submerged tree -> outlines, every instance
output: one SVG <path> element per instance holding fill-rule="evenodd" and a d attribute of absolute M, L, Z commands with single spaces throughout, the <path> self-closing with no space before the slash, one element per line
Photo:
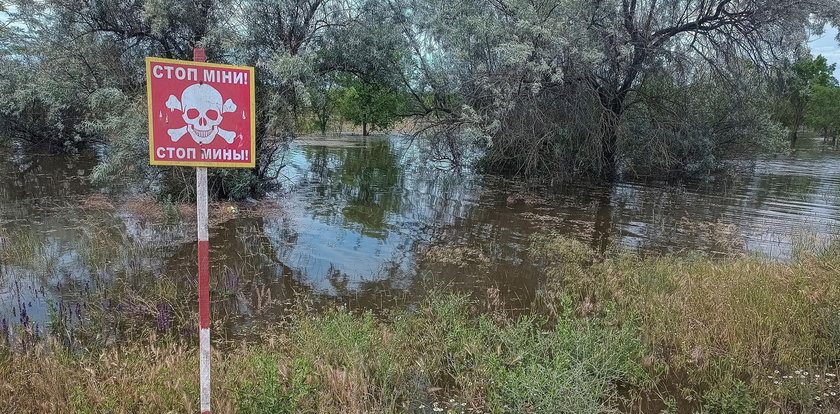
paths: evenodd
<path fill-rule="evenodd" d="M 210 188 L 218 197 L 239 198 L 262 193 L 271 186 L 282 165 L 276 162 L 295 124 L 288 117 L 300 103 L 296 85 L 304 75 L 289 73 L 298 55 L 306 62 L 305 50 L 315 50 L 312 36 L 324 22 L 324 5 L 336 1 L 268 1 L 202 0 L 186 1 L 160 0 L 93 2 L 69 2 L 61 0 L 38 2 L 19 0 L 10 14 L 16 26 L 24 27 L 27 41 L 21 64 L 6 79 L 13 83 L 14 94 L 5 94 L 10 114 L 23 114 L 27 117 L 0 116 L 1 121 L 28 127 L 20 133 L 31 141 L 46 135 L 62 142 L 70 140 L 99 145 L 104 155 L 93 176 L 100 181 L 118 181 L 139 175 L 145 176 L 158 191 L 182 198 L 190 197 L 193 175 L 178 167 L 148 167 L 147 162 L 144 58 L 151 55 L 190 61 L 194 47 L 206 48 L 209 61 L 257 66 L 257 106 L 258 120 L 256 142 L 257 167 L 253 170 L 214 170 L 210 177 Z"/>
<path fill-rule="evenodd" d="M 534 1 L 518 0 L 485 2 L 440 0 L 428 2 L 412 2 L 413 20 L 404 32 L 414 39 L 417 67 L 425 88 L 443 96 L 446 91 L 457 91 L 465 105 L 447 107 L 453 115 L 444 120 L 449 125 L 461 125 L 458 131 L 476 134 L 490 149 L 488 164 L 513 172 L 560 171 L 595 172 L 607 179 L 615 176 L 626 159 L 619 142 L 627 135 L 628 110 L 643 99 L 653 98 L 637 92 L 650 79 L 669 75 L 679 85 L 705 81 L 714 76 L 736 88 L 741 80 L 760 81 L 758 74 L 781 58 L 795 53 L 805 41 L 805 28 L 824 16 L 836 16 L 840 7 L 834 0 L 691 1 L 669 2 L 626 0 L 598 1 Z"/>
<path fill-rule="evenodd" d="M 592 13 L 596 43 L 604 56 L 588 77 L 598 95 L 598 101 L 605 111 L 604 132 L 601 138 L 601 154 L 606 175 L 615 174 L 617 164 L 617 142 L 621 118 L 631 103 L 630 96 L 646 72 L 665 63 L 679 65 L 705 61 L 713 70 L 736 81 L 742 66 L 732 66 L 743 59 L 761 65 L 770 64 L 776 53 L 785 53 L 791 46 L 804 42 L 803 30 L 811 18 L 812 13 L 836 12 L 838 5 L 833 1 L 765 0 L 761 1 L 703 0 L 667 2 L 623 0 L 613 9 L 595 7 Z"/>
<path fill-rule="evenodd" d="M 210 61 L 256 66 L 257 168 L 253 171 L 217 171 L 210 179 L 217 196 L 240 198 L 265 192 L 278 174 L 285 146 L 313 116 L 324 133 L 331 117 L 340 115 L 367 128 L 386 129 L 405 114 L 417 119 L 418 131 L 435 145 L 433 156 L 460 163 L 467 145 L 483 150 L 481 165 L 486 171 L 530 176 L 615 178 L 622 171 L 642 174 L 703 172 L 713 169 L 724 158 L 775 145 L 780 129 L 768 104 L 767 68 L 785 68 L 805 55 L 806 32 L 840 16 L 840 3 L 835 0 L 321 0 L 120 0 L 116 1 L 14 0 L 0 21 L 0 125 L 19 146 L 53 151 L 98 146 L 103 157 L 94 178 L 111 180 L 141 173 L 162 193 L 186 196 L 192 175 L 179 168 L 152 168 L 147 166 L 143 58 L 150 55 L 189 60 L 193 47 L 206 47 Z M 796 78 L 812 78 L 807 67 L 801 73 L 778 82 L 776 93 L 795 100 L 788 124 L 794 132 L 804 117 L 808 94 L 818 92 Z"/>
<path fill-rule="evenodd" d="M 145 69 L 143 59 L 147 56 L 160 56 L 179 59 L 190 59 L 194 47 L 208 47 L 211 59 L 221 59 L 220 43 L 225 37 L 220 23 L 228 1 L 197 1 L 190 5 L 172 1 L 152 1 L 71 2 L 59 0 L 40 2 L 21 0 L 14 3 L 15 12 L 11 16 L 17 26 L 25 28 L 27 65 L 19 75 L 25 80 L 16 85 L 18 91 L 34 90 L 44 97 L 46 112 L 59 114 L 55 123 L 63 126 L 64 130 L 50 132 L 52 138 L 67 141 L 68 137 L 101 147 L 102 161 L 94 172 L 94 178 L 103 181 L 112 181 L 140 175 L 149 178 L 160 188 L 171 186 L 173 181 L 183 182 L 182 178 L 190 176 L 177 168 L 150 168 L 147 164 L 146 112 L 144 95 Z M 216 177 L 217 189 L 226 186 Z M 181 194 L 187 186 L 175 186 Z M 48 122 L 33 122 L 31 128 Z M 26 103 L 26 99 L 16 99 L 18 103 Z"/>

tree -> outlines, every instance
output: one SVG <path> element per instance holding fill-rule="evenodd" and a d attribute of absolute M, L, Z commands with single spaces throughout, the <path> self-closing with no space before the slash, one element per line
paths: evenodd
<path fill-rule="evenodd" d="M 112 146 L 117 141 L 125 139 L 135 140 L 144 138 L 132 130 L 110 131 L 102 125 L 133 124 L 105 117 L 144 117 L 144 111 L 139 105 L 124 113 L 94 110 L 90 101 L 98 92 L 115 90 L 141 102 L 144 79 L 143 57 L 160 56 L 182 59 L 191 57 L 193 46 L 205 45 L 213 50 L 220 38 L 213 33 L 225 1 L 196 1 L 188 7 L 176 1 L 112 1 L 106 2 L 49 0 L 41 2 L 21 0 L 12 2 L 14 12 L 8 12 L 12 27 L 22 28 L 16 45 L 22 49 L 11 58 L 17 63 L 16 73 L 9 76 L 15 80 L 5 97 L 10 112 L 0 117 L 3 121 L 12 124 L 6 128 L 20 131 L 22 140 L 37 141 L 54 150 L 88 144 Z M 115 144 L 114 148 L 135 148 L 141 152 L 146 147 Z M 120 159 L 141 161 L 147 157 L 133 155 Z"/>
<path fill-rule="evenodd" d="M 257 118 L 263 120 L 257 124 L 258 145 L 262 145 L 265 162 L 258 166 L 258 171 L 270 179 L 276 178 L 279 171 L 273 161 L 294 137 L 298 118 L 305 109 L 312 106 L 310 91 L 326 82 L 325 73 L 315 68 L 319 51 L 325 47 L 329 30 L 346 25 L 348 20 L 352 18 L 352 8 L 342 0 L 253 0 L 240 2 L 242 11 L 241 16 L 246 28 L 245 35 L 237 40 L 241 61 L 256 68 L 258 107 Z"/>
<path fill-rule="evenodd" d="M 654 173 L 650 166 L 670 172 L 708 171 L 723 156 L 769 147 L 777 136 L 779 118 L 798 130 L 812 93 L 828 93 L 811 87 L 825 84 L 830 67 L 823 61 L 789 63 L 804 55 L 807 28 L 816 29 L 840 15 L 840 2 L 829 0 L 191 0 L 118 0 L 112 1 L 14 0 L 0 10 L 0 125 L 21 149 L 58 151 L 97 146 L 103 156 L 94 178 L 109 180 L 131 174 L 144 176 L 152 188 L 186 197 L 191 178 L 183 169 L 146 166 L 143 58 L 150 55 L 189 60 L 194 47 L 206 47 L 211 61 L 256 66 L 257 168 L 252 171 L 219 171 L 209 178 L 217 196 L 239 198 L 267 191 L 283 166 L 276 161 L 299 128 L 301 114 L 314 114 L 322 132 L 335 110 L 362 127 L 363 133 L 390 127 L 400 116 L 410 115 L 417 120 L 417 131 L 435 145 L 433 156 L 459 163 L 469 145 L 483 150 L 481 166 L 488 172 L 534 176 L 615 178 L 620 171 Z M 768 68 L 786 74 L 773 91 L 791 104 L 783 117 L 768 119 Z M 823 117 L 814 106 L 805 121 L 817 125 Z"/>
<path fill-rule="evenodd" d="M 821 132 L 824 140 L 831 138 L 834 143 L 840 130 L 840 87 L 836 86 L 836 81 L 835 85 L 827 86 L 816 83 L 812 84 L 810 88 L 808 105 L 805 114 L 805 123 L 809 126 Z"/>
<path fill-rule="evenodd" d="M 344 118 L 362 127 L 364 137 L 369 135 L 370 129 L 387 129 L 404 114 L 404 101 L 401 91 L 403 73 L 408 53 L 404 38 L 398 30 L 400 18 L 382 0 L 368 0 L 360 3 L 354 17 L 342 25 L 335 25 L 330 28 L 318 56 L 317 69 L 328 77 L 327 88 L 337 86 L 338 108 Z M 318 105 L 322 113 L 330 97 L 328 89 Z"/>
<path fill-rule="evenodd" d="M 698 0 L 679 2 L 667 2 L 622 0 L 615 9 L 595 7 L 591 15 L 595 22 L 595 36 L 604 57 L 591 73 L 589 80 L 597 92 L 599 102 L 606 112 L 605 131 L 601 140 L 601 153 L 607 177 L 616 173 L 618 125 L 628 105 L 628 98 L 644 72 L 663 60 L 677 63 L 698 56 L 719 70 L 725 70 L 729 54 L 749 59 L 758 64 L 766 64 L 776 50 L 788 47 L 791 41 L 802 42 L 802 27 L 808 24 L 811 13 L 836 12 L 838 5 L 831 1 L 768 0 L 748 1 L 718 0 L 714 1 Z"/>
<path fill-rule="evenodd" d="M 83 128 L 85 114 L 85 98 L 90 91 L 89 85 L 78 80 L 87 70 L 79 64 L 54 59 L 55 53 L 37 41 L 42 32 L 37 25 L 27 24 L 32 17 L 18 9 L 14 12 L 0 11 L 0 87 L 4 91 L 0 96 L 0 128 L 6 132 L 6 139 L 11 139 L 18 147 L 30 152 L 44 152 L 75 151 L 81 148 L 88 137 Z"/>
<path fill-rule="evenodd" d="M 15 24 L 26 29 L 26 64 L 16 80 L 18 93 L 4 96 L 16 105 L 7 105 L 13 112 L 28 115 L 26 119 L 0 115 L 3 121 L 28 127 L 21 134 L 33 139 L 42 136 L 101 146 L 103 156 L 93 175 L 94 179 L 108 182 L 144 177 L 152 187 L 181 199 L 190 196 L 193 177 L 180 167 L 149 167 L 145 161 L 147 157 L 143 58 L 153 55 L 190 61 L 194 47 L 206 47 L 210 61 L 226 62 L 241 55 L 240 33 L 233 29 L 242 16 L 241 2 L 230 0 L 206 0 L 78 1 L 50 0 L 43 2 L 21 0 L 14 2 L 16 12 L 12 14 Z M 261 193 L 270 185 L 277 166 L 274 162 L 278 147 L 273 140 L 265 139 L 266 131 L 261 122 L 257 138 L 257 169 L 248 171 L 213 171 L 210 176 L 210 190 L 218 197 L 238 198 Z M 275 102 L 262 96 L 260 89 L 257 112 L 263 117 L 267 103 Z M 59 131 L 50 125 L 61 126 Z"/>
<path fill-rule="evenodd" d="M 787 122 L 791 130 L 791 139 L 792 143 L 796 142 L 800 128 L 806 120 L 806 114 L 810 105 L 811 96 L 816 87 L 822 87 L 837 86 L 837 80 L 832 76 L 837 64 L 828 65 L 827 61 L 821 54 L 815 58 L 808 57 L 799 59 L 791 68 L 786 87 L 789 104 L 785 116 Z"/>
<path fill-rule="evenodd" d="M 526 152 L 529 165 L 552 164 L 544 155 L 555 141 L 565 141 L 565 148 L 581 154 L 568 167 L 598 174 L 605 179 L 615 178 L 620 166 L 619 141 L 625 130 L 626 112 L 641 97 L 637 92 L 650 75 L 666 74 L 683 83 L 712 74 L 738 88 L 740 78 L 756 79 L 744 74 L 769 68 L 805 42 L 805 29 L 823 17 L 837 15 L 840 4 L 832 0 L 726 0 L 648 1 L 626 0 L 598 1 L 543 1 L 517 0 L 484 2 L 474 1 L 449 2 L 441 0 L 412 3 L 413 25 L 405 29 L 406 36 L 414 38 L 418 73 L 422 74 L 427 88 L 457 90 L 465 99 L 466 107 L 451 107 L 450 124 L 459 124 L 490 146 L 506 146 L 500 151 L 514 157 Z M 507 125 L 526 130 L 510 131 Z M 549 108 L 559 106 L 565 109 L 556 111 Z M 518 139 L 510 142 L 511 133 Z"/>
<path fill-rule="evenodd" d="M 403 100 L 399 92 L 388 86 L 378 83 L 366 82 L 354 76 L 347 76 L 340 83 L 343 92 L 340 99 L 341 114 L 345 119 L 363 127 L 363 136 L 368 136 L 371 129 L 376 128 L 382 130 L 389 128 L 400 118 L 403 110 Z"/>
<path fill-rule="evenodd" d="M 326 134 L 328 126 L 336 111 L 340 103 L 340 96 L 342 92 L 334 82 L 328 78 L 309 87 L 308 92 L 310 98 L 311 108 L 315 118 L 314 122 L 315 128 L 323 134 Z"/>

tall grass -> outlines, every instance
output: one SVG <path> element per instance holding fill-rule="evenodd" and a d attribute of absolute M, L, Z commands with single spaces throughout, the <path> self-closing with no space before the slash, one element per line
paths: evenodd
<path fill-rule="evenodd" d="M 840 410 L 836 381 L 840 350 L 840 243 L 824 243 L 800 249 L 790 264 L 749 256 L 710 257 L 642 256 L 616 251 L 599 256 L 582 243 L 560 236 L 535 236 L 532 245 L 533 259 L 545 268 L 545 279 L 528 316 L 512 316 L 494 288 L 485 299 L 436 291 L 408 310 L 375 315 L 336 308 L 314 311 L 306 300 L 292 306 L 288 320 L 260 323 L 259 336 L 232 340 L 215 331 L 214 376 L 214 406 L 217 412 L 330 413 L 412 412 L 589 413 L 642 410 L 640 401 L 658 400 L 645 410 L 695 411 L 712 413 L 799 412 L 831 413 Z M 194 285 L 128 265 L 124 275 L 113 278 L 85 297 L 86 307 L 57 304 L 52 338 L 23 347 L 0 344 L 0 412 L 185 412 L 197 408 Z M 222 297 L 235 297 L 241 286 L 237 270 L 232 276 L 213 285 Z M 132 254 L 84 255 L 90 263 L 108 266 L 116 256 L 131 261 Z"/>
<path fill-rule="evenodd" d="M 217 347 L 214 356 L 214 402 L 217 412 L 298 413 L 436 412 L 435 408 L 467 413 L 468 409 L 501 412 L 600 413 L 618 406 L 618 383 L 643 384 L 647 375 L 638 363 L 645 353 L 633 323 L 617 325 L 610 319 L 581 320 L 570 314 L 547 326 L 545 320 L 474 314 L 475 305 L 464 296 L 436 295 L 414 311 L 399 312 L 384 319 L 336 308 L 314 316 L 299 311 L 289 326 L 272 331 L 255 343 Z M 196 385 L 197 351 L 176 341 L 148 338 L 135 344 L 74 353 L 56 344 L 45 343 L 27 352 L 0 351 L 0 412 L 193 412 L 197 405 Z"/>
<path fill-rule="evenodd" d="M 707 399 L 710 407 L 720 403 L 724 396 L 740 392 L 745 381 L 748 393 L 742 400 L 755 400 L 749 412 L 758 408 L 778 410 L 830 410 L 838 408 L 835 387 L 830 380 L 812 381 L 801 373 L 834 374 L 840 354 L 840 243 L 826 244 L 816 249 L 801 251 L 791 264 L 750 256 L 733 256 L 724 258 L 660 256 L 642 257 L 636 254 L 614 253 L 601 262 L 585 245 L 562 237 L 544 236 L 535 239 L 534 254 L 546 264 L 551 290 L 542 296 L 549 309 L 557 292 L 574 295 L 580 312 L 597 312 L 606 304 L 613 304 L 639 322 L 642 340 L 652 351 L 650 359 L 682 378 L 683 385 L 695 399 Z"/>
<path fill-rule="evenodd" d="M 33 232 L 22 230 L 12 230 L 6 232 L 0 233 L 0 264 L 5 265 L 17 266 L 29 269 L 33 269 L 42 274 L 47 274 L 54 269 L 57 259 L 56 252 L 50 250 L 47 242 L 37 237 Z"/>

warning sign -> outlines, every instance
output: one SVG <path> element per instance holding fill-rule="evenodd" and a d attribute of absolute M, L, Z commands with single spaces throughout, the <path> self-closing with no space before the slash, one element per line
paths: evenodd
<path fill-rule="evenodd" d="M 155 58 L 146 58 L 149 131 L 150 164 L 188 166 L 253 168 L 255 164 L 254 68 L 250 67 L 236 66 Z"/>

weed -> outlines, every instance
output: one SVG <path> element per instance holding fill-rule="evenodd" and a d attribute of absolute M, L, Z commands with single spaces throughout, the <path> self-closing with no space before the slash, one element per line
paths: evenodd
<path fill-rule="evenodd" d="M 546 267 L 546 278 L 531 316 L 511 316 L 496 292 L 488 291 L 489 304 L 470 296 L 432 290 L 423 302 L 407 310 L 376 315 L 335 308 L 315 312 L 306 300 L 291 306 L 289 318 L 276 325 L 262 325 L 260 338 L 237 346 L 226 341 L 214 344 L 214 408 L 220 412 L 403 412 L 422 407 L 460 412 L 474 411 L 509 412 L 595 413 L 615 410 L 645 391 L 659 396 L 671 412 L 687 401 L 708 413 L 779 411 L 837 412 L 836 363 L 840 357 L 840 276 L 837 243 L 799 253 L 793 263 L 780 263 L 754 257 L 641 257 L 620 252 L 603 259 L 583 244 L 557 236 L 534 237 L 533 255 Z M 0 345 L 0 412 L 171 412 L 194 411 L 197 404 L 196 379 L 197 353 L 193 336 L 177 334 L 195 326 L 194 286 L 128 265 L 123 274 L 82 297 L 86 307 L 60 302 L 49 307 L 53 336 L 38 342 L 38 327 L 10 329 L 6 335 L 27 346 Z M 233 269 L 214 287 L 235 299 L 249 270 Z M 109 252 L 89 260 L 107 265 Z"/>
<path fill-rule="evenodd" d="M 403 412 L 414 406 L 448 407 L 455 412 L 467 412 L 465 407 L 502 412 L 601 412 L 616 407 L 618 383 L 639 384 L 646 374 L 639 363 L 645 351 L 632 322 L 616 326 L 608 319 L 579 319 L 568 313 L 551 326 L 545 319 L 527 317 L 517 318 L 473 313 L 472 301 L 465 295 L 437 294 L 414 311 L 399 312 L 381 320 L 369 313 L 355 314 L 341 308 L 314 315 L 299 310 L 289 326 L 279 328 L 261 342 L 235 347 L 217 346 L 214 356 L 214 403 L 217 411 L 266 412 L 286 413 L 299 412 Z M 152 412 L 193 411 L 196 405 L 196 379 L 197 353 L 194 346 L 149 335 L 148 339 L 121 347 L 105 347 L 98 351 L 79 350 L 72 352 L 54 342 L 46 342 L 27 352 L 3 352 L 0 356 L 0 412 L 30 411 L 57 412 L 68 409 L 78 412 Z"/>
<path fill-rule="evenodd" d="M 236 386 L 234 393 L 238 410 L 242 412 L 263 413 L 298 413 L 303 407 L 314 405 L 312 401 L 305 401 L 313 399 L 316 387 L 311 383 L 312 373 L 311 363 L 301 359 L 296 359 L 287 364 L 279 364 L 275 355 L 259 352 L 245 359 L 246 369 L 251 371 L 249 376 Z"/>
<path fill-rule="evenodd" d="M 4 265 L 12 265 L 36 271 L 41 274 L 49 274 L 55 269 L 58 258 L 55 251 L 49 248 L 48 242 L 36 236 L 35 232 L 20 230 L 14 230 L 0 236 L 0 262 Z"/>
<path fill-rule="evenodd" d="M 728 389 L 715 389 L 706 394 L 704 398 L 704 412 L 708 413 L 723 414 L 749 414 L 757 412 L 756 402 L 751 393 L 750 389 L 741 381 L 735 380 Z"/>
<path fill-rule="evenodd" d="M 180 217 L 179 213 L 178 206 L 173 202 L 171 194 L 167 194 L 160 203 L 163 217 L 165 218 L 165 222 L 169 223 L 173 223 L 178 221 Z"/>
<path fill-rule="evenodd" d="M 632 254 L 620 253 L 589 265 L 585 248 L 573 241 L 557 236 L 535 239 L 534 251 L 546 263 L 550 296 L 549 307 L 564 308 L 558 298 L 568 294 L 583 306 L 588 303 L 616 303 L 618 320 L 625 320 L 637 314 L 642 341 L 672 370 L 686 373 L 687 387 L 694 390 L 715 389 L 706 402 L 716 407 L 742 407 L 740 385 L 730 392 L 733 384 L 744 384 L 759 407 L 811 407 L 821 391 L 812 387 L 805 393 L 783 393 L 762 379 L 775 370 L 788 371 L 804 367 L 823 371 L 840 359 L 840 348 L 837 343 L 838 305 L 840 301 L 840 268 L 838 264 L 838 243 L 823 245 L 807 254 L 800 252 L 793 263 L 784 263 L 748 256 L 732 256 L 724 258 L 660 256 L 642 257 Z"/>

